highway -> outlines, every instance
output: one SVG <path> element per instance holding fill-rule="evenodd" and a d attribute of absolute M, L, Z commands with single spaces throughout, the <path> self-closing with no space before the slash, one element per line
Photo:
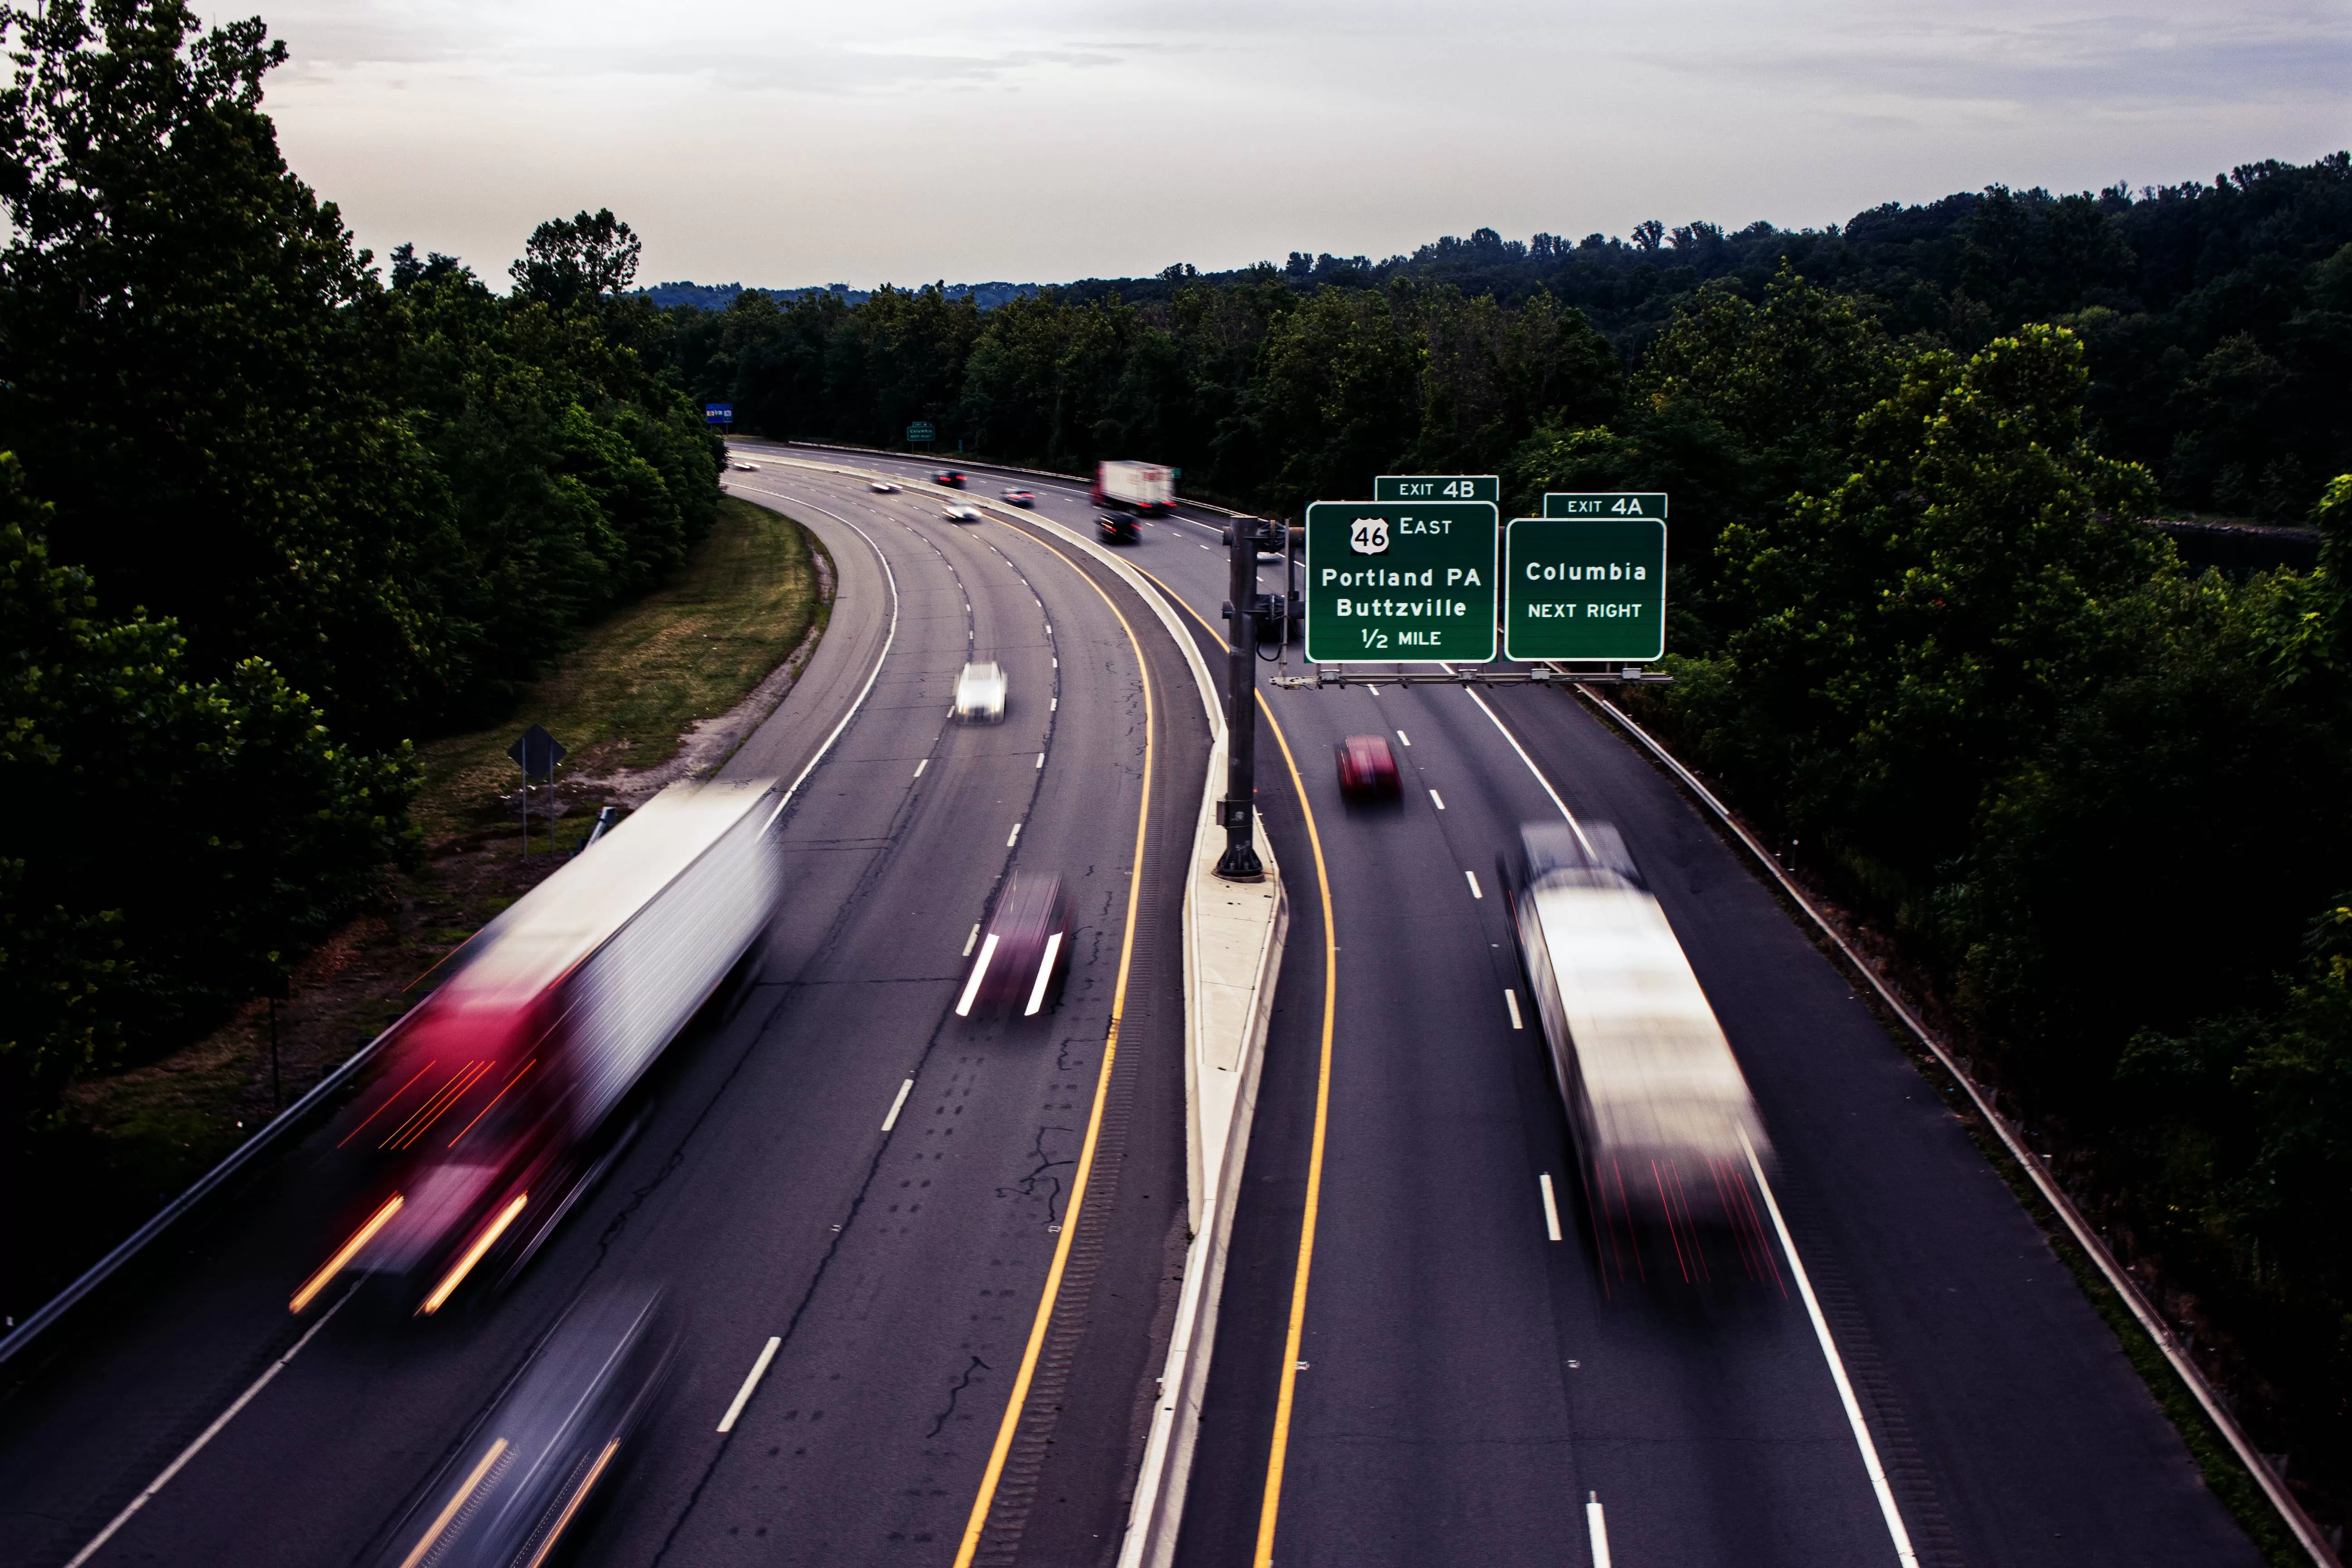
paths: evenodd
<path fill-rule="evenodd" d="M 2116 1342 L 1945 1101 L 1831 964 L 1667 778 L 1579 700 L 1559 689 L 1395 688 L 1266 693 L 1285 744 L 1260 743 L 1259 803 L 1292 885 L 1293 918 L 1178 1560 L 1188 1564 L 1506 1564 L 1628 1565 L 1893 1563 L 1946 1565 L 2250 1564 L 2261 1560 L 2213 1496 Z M 1605 1294 L 1578 1235 L 1566 1121 L 1537 1041 L 1492 868 L 1520 823 L 1561 813 L 1616 824 L 1646 872 L 1748 1073 L 1778 1153 L 1771 1185 L 1822 1319 L 1818 1331 L 1791 1270 L 1696 1302 L 1672 1291 Z M 1183 603 L 1213 654 L 1227 579 L 1213 513 L 1148 524 L 1128 557 Z M 1393 813 L 1350 813 L 1338 796 L 1330 748 L 1348 733 L 1386 734 L 1402 767 L 1405 802 Z M 1335 920 L 1336 971 L 1323 1159 L 1311 1170 L 1325 1034 L 1318 848 Z M 1082 528 L 1091 513 L 1081 484 L 973 471 L 972 489 L 1030 488 L 1041 511 Z M 1297 1353 L 1286 1350 L 1309 1178 L 1318 1197 Z M 1549 1239 L 1540 1179 L 1561 1194 L 1562 1240 Z M 919 476 L 922 465 L 859 453 L 840 459 Z"/>
<path fill-rule="evenodd" d="M 396 1524 L 571 1301 L 598 1281 L 663 1284 L 682 1331 L 677 1376 L 645 1443 L 583 1524 L 585 1563 L 929 1563 L 1098 1562 L 1115 1552 L 1172 1309 L 1184 1237 L 1180 901 L 1209 737 L 1201 695 L 1160 622 L 1098 565 L 1008 524 L 944 521 L 935 494 L 877 497 L 859 484 L 776 471 L 728 476 L 738 494 L 792 511 L 822 538 L 839 576 L 828 635 L 782 708 L 725 765 L 724 777 L 791 779 L 816 762 L 781 822 L 789 889 L 751 980 L 715 1002 L 663 1061 L 646 1127 L 510 1293 L 451 1321 L 383 1325 L 330 1295 L 295 1319 L 287 1298 L 332 1245 L 353 1166 L 334 1146 L 359 1115 L 356 1101 L 15 1365 L 0 1407 L 0 1564 L 397 1563 Z M 1059 875 L 1074 903 L 1074 961 L 1060 1005 L 1034 1021 L 955 1016 L 972 930 L 1013 870 Z M 972 656 L 1004 664 L 1012 695 L 1002 725 L 950 721 L 953 678 Z"/>
<path fill-rule="evenodd" d="M 287 1291 L 320 1260 L 350 1184 L 341 1113 L 63 1330 L 0 1390 L 0 1564 L 397 1563 L 394 1528 L 570 1301 L 600 1279 L 663 1282 L 683 1323 L 678 1377 L 634 1461 L 585 1522 L 578 1560 L 596 1563 L 1108 1563 L 1116 1556 L 1184 1247 L 1179 901 L 1208 737 L 1200 696 L 1156 617 L 1076 550 L 1001 521 L 948 523 L 920 464 L 860 453 L 837 459 L 908 477 L 891 497 L 745 442 L 730 488 L 809 522 L 837 565 L 840 597 L 811 668 L 725 773 L 806 780 L 782 822 L 790 888 L 755 979 L 708 1012 L 665 1061 L 647 1126 L 510 1295 L 457 1321 L 387 1331 L 330 1300 L 292 1319 Z M 2255 1563 L 2102 1321 L 1930 1081 L 1670 781 L 1574 698 L 1559 690 L 1393 688 L 1267 693 L 1259 795 L 1293 910 L 1179 1557 L 1186 1564 L 1851 1564 Z M 1582 1241 L 1566 1125 L 1517 969 L 1493 863 L 1520 823 L 1568 812 L 1620 826 L 1672 921 L 1753 1086 L 1777 1155 L 1769 1174 L 1788 1238 L 1768 1275 L 1708 1292 L 1602 1287 Z M 1076 902 L 1077 955 L 1061 1007 L 1034 1025 L 954 1017 L 969 943 L 1003 876 L 1057 872 Z M 1166 589 L 1214 657 L 1226 572 L 1213 517 L 1153 521 L 1123 553 Z M 1398 810 L 1353 813 L 1338 798 L 1330 749 L 1353 732 L 1389 737 L 1407 786 Z M 1001 727 L 950 723 L 949 687 L 972 656 L 1007 666 L 1013 702 Z M 1091 527 L 1082 486 L 1014 476 L 1058 521 Z M 1092 1164 L 1075 1218 L 1072 1185 L 1093 1128 Z"/>

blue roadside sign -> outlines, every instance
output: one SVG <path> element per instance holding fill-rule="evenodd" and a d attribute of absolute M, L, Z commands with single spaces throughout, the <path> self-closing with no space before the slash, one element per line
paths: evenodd
<path fill-rule="evenodd" d="M 732 425 L 732 405 L 724 403 L 710 403 L 705 405 L 706 424 L 721 425 Z"/>

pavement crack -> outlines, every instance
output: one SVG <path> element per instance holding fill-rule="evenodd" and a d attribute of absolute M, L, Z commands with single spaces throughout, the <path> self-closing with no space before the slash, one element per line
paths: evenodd
<path fill-rule="evenodd" d="M 1057 1167 L 1075 1165 L 1075 1157 L 1056 1158 L 1044 1147 L 1048 1133 L 1076 1134 L 1076 1129 L 1051 1124 L 1040 1127 L 1033 1142 L 1033 1153 L 1038 1163 L 1013 1186 L 997 1188 L 998 1196 L 1045 1197 L 1052 1222 L 1057 1225 L 1061 1222 L 1060 1207 L 1067 1189 L 1061 1177 L 1047 1174 Z"/>
<path fill-rule="evenodd" d="M 932 1426 L 926 1435 L 927 1441 L 937 1437 L 953 1415 L 961 1392 L 972 1384 L 974 1372 L 992 1370 L 984 1361 L 974 1355 L 958 1380 L 950 1386 L 946 1405 L 936 1416 Z"/>

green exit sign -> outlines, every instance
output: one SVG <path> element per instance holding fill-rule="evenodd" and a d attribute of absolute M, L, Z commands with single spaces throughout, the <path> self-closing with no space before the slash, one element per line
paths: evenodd
<path fill-rule="evenodd" d="M 1544 518 L 1652 518 L 1663 520 L 1667 516 L 1667 496 L 1664 493 L 1633 492 L 1547 492 L 1542 500 Z"/>
<path fill-rule="evenodd" d="M 1664 654 L 1667 526 L 1662 517 L 1514 519 L 1507 531 L 1505 551 L 1505 647 L 1511 660 L 1652 660 Z"/>
<path fill-rule="evenodd" d="M 1492 501 L 1316 501 L 1306 510 L 1306 658 L 1312 662 L 1485 662 L 1495 658 L 1498 512 Z"/>
<path fill-rule="evenodd" d="M 1499 481 L 1497 476 L 1380 476 L 1374 481 L 1374 500 L 1382 501 L 1425 500 L 1465 500 L 1499 503 Z"/>

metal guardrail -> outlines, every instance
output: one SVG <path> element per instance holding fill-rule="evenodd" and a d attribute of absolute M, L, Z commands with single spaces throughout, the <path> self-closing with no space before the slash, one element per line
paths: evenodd
<path fill-rule="evenodd" d="M 0 1341 L 0 1364 L 7 1362 L 183 1217 L 308 1118 L 373 1057 L 399 1026 L 397 1021 L 321 1079 L 314 1088 L 232 1151 L 226 1158 Z"/>
<path fill-rule="evenodd" d="M 1685 784 L 1723 822 L 1832 942 L 1853 968 L 1969 1097 L 1973 1106 L 2178 1374 L 2306 1553 L 2319 1568 L 2343 1568 L 2319 1530 L 2242 1429 L 2170 1329 L 2039 1160 L 2027 1149 L 2016 1127 L 2000 1116 L 1990 1099 L 1942 1042 L 1835 928 L 1773 857 L 1680 761 L 1608 700 L 1588 690 L 1585 694 Z"/>

